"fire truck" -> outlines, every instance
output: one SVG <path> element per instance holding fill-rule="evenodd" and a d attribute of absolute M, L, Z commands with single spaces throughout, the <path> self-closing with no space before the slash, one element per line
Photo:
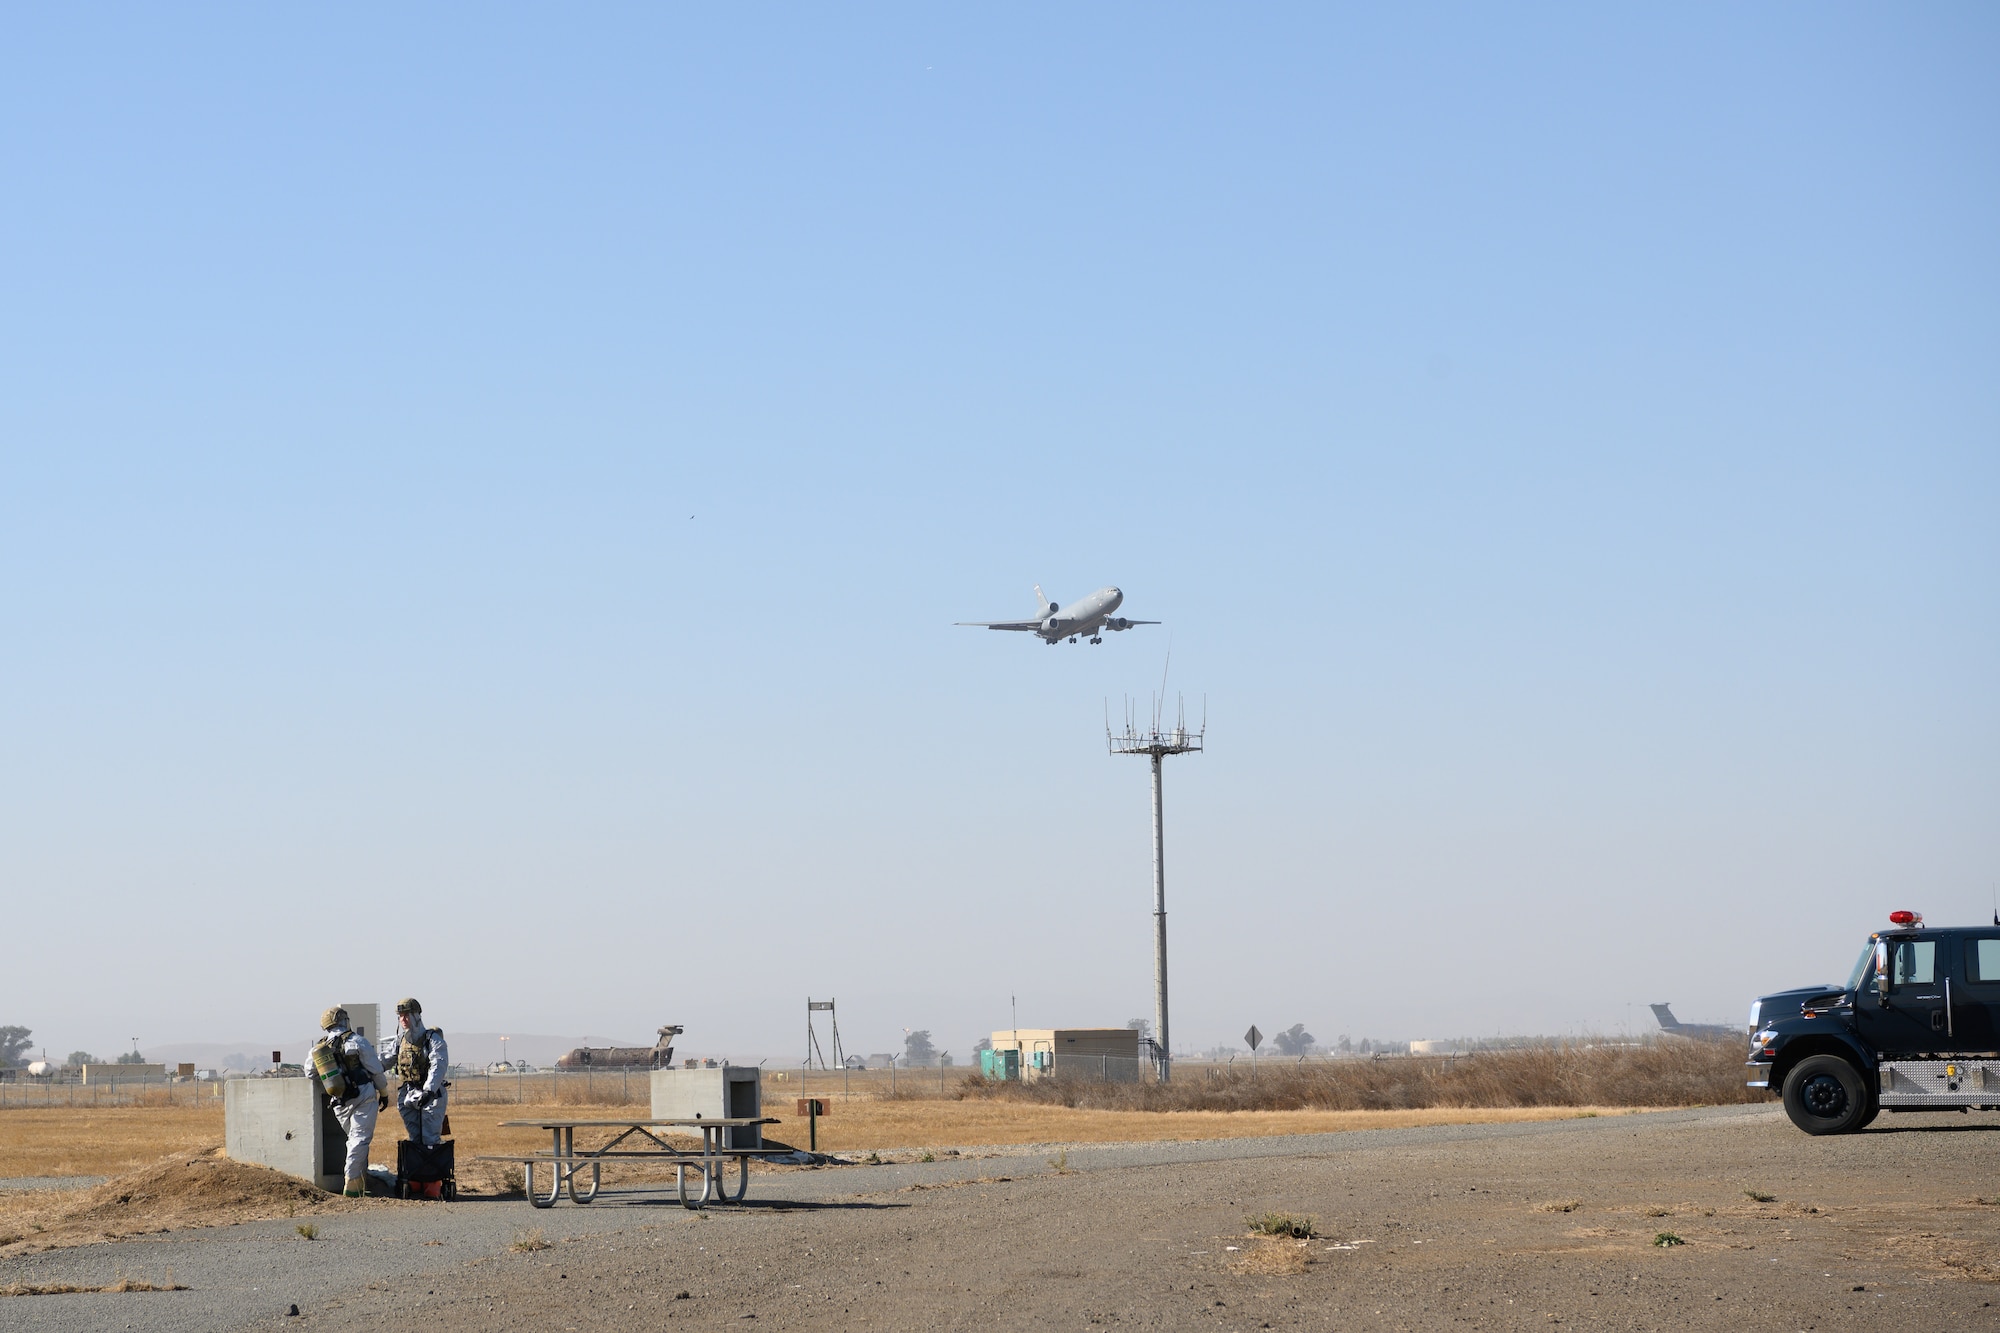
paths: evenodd
<path fill-rule="evenodd" d="M 1793 1124 L 1814 1136 L 1862 1130 L 1883 1111 L 2000 1111 L 2000 912 L 1991 926 L 1928 928 L 1919 913 L 1903 910 L 1890 913 L 1890 928 L 1871 934 L 1845 984 L 1802 987 L 1760 997 L 1750 1010 L 1749 1086 L 1778 1093 Z"/>

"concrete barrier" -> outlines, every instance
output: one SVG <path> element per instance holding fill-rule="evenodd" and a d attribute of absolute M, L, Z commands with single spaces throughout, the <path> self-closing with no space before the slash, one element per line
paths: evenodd
<path fill-rule="evenodd" d="M 652 1117 L 656 1119 L 707 1118 L 754 1118 L 761 1115 L 761 1071 L 754 1066 L 724 1066 L 713 1069 L 659 1069 L 651 1072 Z M 725 1141 L 731 1147 L 755 1148 L 763 1146 L 760 1125 L 728 1130 Z"/>
<path fill-rule="evenodd" d="M 164 1081 L 167 1067 L 163 1064 L 104 1063 L 81 1065 L 81 1077 L 84 1084 L 112 1083 L 126 1081 L 143 1080 Z"/>
<path fill-rule="evenodd" d="M 344 1187 L 345 1138 L 315 1080 L 308 1078 L 237 1078 L 224 1083 L 225 1150 L 230 1159 L 264 1165 L 336 1192 Z"/>

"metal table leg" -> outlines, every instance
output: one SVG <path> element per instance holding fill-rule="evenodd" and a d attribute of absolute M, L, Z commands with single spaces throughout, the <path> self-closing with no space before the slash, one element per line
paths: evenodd
<path fill-rule="evenodd" d="M 537 1195 L 534 1178 L 535 1163 L 527 1160 L 524 1164 L 524 1189 L 530 1203 L 537 1208 L 548 1208 L 553 1206 L 562 1190 L 559 1169 L 552 1162 L 551 1167 L 552 1178 L 550 1192 L 545 1199 Z"/>
<path fill-rule="evenodd" d="M 578 1191 L 578 1175 L 581 1169 L 581 1160 L 577 1157 L 574 1146 L 574 1127 L 566 1131 L 566 1149 L 570 1164 L 568 1171 L 568 1192 L 573 1202 L 580 1205 L 588 1204 L 594 1201 L 601 1187 L 601 1161 L 591 1161 L 591 1182 L 587 1191 Z"/>

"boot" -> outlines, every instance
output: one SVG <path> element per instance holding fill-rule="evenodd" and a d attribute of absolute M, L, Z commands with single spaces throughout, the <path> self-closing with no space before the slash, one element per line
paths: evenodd
<path fill-rule="evenodd" d="M 348 1177 L 345 1182 L 344 1197 L 359 1198 L 365 1197 L 366 1191 L 366 1177 Z"/>

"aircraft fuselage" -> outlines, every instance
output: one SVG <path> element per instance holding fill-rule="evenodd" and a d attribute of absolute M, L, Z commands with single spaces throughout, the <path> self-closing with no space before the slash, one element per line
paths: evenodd
<path fill-rule="evenodd" d="M 1035 633 L 1046 642 L 1055 643 L 1065 638 L 1097 635 L 1123 602 L 1123 594 L 1119 588 L 1112 586 L 1098 590 L 1075 602 L 1057 607 L 1046 617 Z"/>

